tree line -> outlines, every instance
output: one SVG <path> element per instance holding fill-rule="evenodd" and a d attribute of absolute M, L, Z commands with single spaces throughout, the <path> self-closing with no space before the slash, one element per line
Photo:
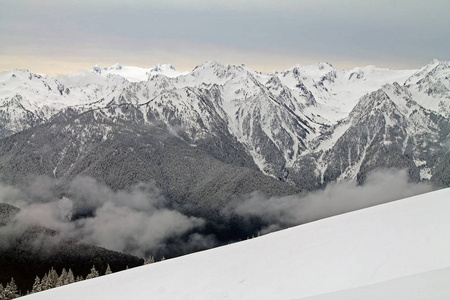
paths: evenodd
<path fill-rule="evenodd" d="M 101 276 L 93 264 L 89 274 L 85 278 L 81 275 L 75 276 L 71 269 L 66 270 L 64 267 L 59 275 L 53 267 L 41 278 L 37 275 L 36 277 L 31 290 L 26 292 L 25 295 L 31 294 L 62 286 L 73 283 L 94 278 Z M 13 299 L 19 297 L 23 295 L 19 290 L 15 282 L 14 278 L 11 278 L 11 281 L 4 286 L 0 282 L 0 300 L 6 300 Z M 155 262 L 154 256 L 151 256 L 145 260 L 143 264 L 150 264 Z M 113 273 L 108 263 L 104 276 Z M 162 256 L 161 261 L 166 260 Z"/>

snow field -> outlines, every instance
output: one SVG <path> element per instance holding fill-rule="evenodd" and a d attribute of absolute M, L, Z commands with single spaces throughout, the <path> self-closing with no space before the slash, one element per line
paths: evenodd
<path fill-rule="evenodd" d="M 450 295 L 450 261 L 450 188 L 437 191 L 317 221 L 249 240 L 148 265 L 27 296 L 28 299 L 335 299 L 448 299 Z"/>

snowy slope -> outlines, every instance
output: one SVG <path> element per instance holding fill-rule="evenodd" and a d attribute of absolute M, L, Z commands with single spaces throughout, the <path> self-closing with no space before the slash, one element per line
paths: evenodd
<path fill-rule="evenodd" d="M 319 115 L 333 123 L 347 116 L 360 98 L 369 92 L 379 89 L 385 84 L 396 82 L 402 84 L 417 70 L 394 70 L 378 68 L 374 66 L 358 67 L 351 70 L 343 70 L 335 69 L 330 63 L 318 63 L 318 64 L 307 66 L 298 65 L 279 74 L 277 74 L 282 82 L 291 89 L 294 94 L 298 92 L 303 93 L 303 89 L 306 88 L 312 93 L 315 99 L 315 103 L 309 106 L 307 110 L 315 115 Z"/>
<path fill-rule="evenodd" d="M 150 69 L 117 65 L 107 68 L 94 67 L 91 71 L 68 74 L 57 79 L 20 70 L 0 73 L 0 139 L 48 121 L 58 113 L 69 108 L 78 113 L 120 105 L 140 106 L 146 123 L 163 121 L 173 133 L 181 130 L 191 145 L 213 137 L 219 140 L 224 134 L 238 141 L 262 172 L 309 190 L 321 187 L 331 180 L 363 178 L 363 173 L 373 167 L 365 168 L 366 153 L 390 157 L 394 149 L 402 158 L 400 164 L 387 163 L 381 167 L 409 168 L 411 174 L 421 173 L 412 180 L 432 179 L 437 157 L 444 155 L 448 136 L 450 102 L 449 62 L 434 61 L 418 71 L 382 69 L 370 66 L 341 71 L 326 62 L 304 67 L 299 65 L 280 73 L 262 74 L 242 66 L 226 65 L 211 61 L 200 65 L 190 72 L 178 72 L 170 65 L 157 65 Z M 382 139 L 386 149 L 372 148 L 380 143 L 375 137 Z M 361 112 L 356 119 L 351 112 L 359 107 Z M 333 151 L 335 159 L 328 159 L 328 151 Z M 418 148 L 420 143 L 425 152 L 409 150 Z M 386 102 L 383 106 L 375 105 L 377 101 Z M 314 174 L 313 177 L 304 178 L 303 174 Z M 385 134 L 378 133 L 378 128 L 384 129 Z M 356 132 L 360 136 L 352 139 Z"/>
<path fill-rule="evenodd" d="M 450 295 L 450 275 L 450 189 L 445 189 L 325 219 L 242 242 L 157 263 L 31 295 L 25 299 L 246 299 L 448 299 Z"/>
<path fill-rule="evenodd" d="M 169 77 L 175 77 L 189 73 L 187 72 L 180 72 L 176 71 L 172 65 L 168 64 L 158 64 L 153 67 L 149 69 L 132 66 L 122 66 L 118 63 L 108 68 L 100 68 L 97 64 L 91 71 L 97 73 L 105 77 L 111 74 L 119 75 L 127 79 L 128 81 L 133 82 L 147 81 L 151 76 L 156 75 L 163 75 Z"/>
<path fill-rule="evenodd" d="M 322 165 L 321 172 L 334 167 L 339 164 L 339 174 L 331 175 L 332 180 L 339 179 L 355 179 L 362 169 L 374 169 L 364 167 L 365 163 L 371 165 L 370 160 L 376 160 L 371 164 L 380 167 L 383 159 L 376 155 L 384 151 L 382 156 L 389 157 L 395 152 L 411 157 L 410 164 L 418 173 L 417 179 L 425 179 L 429 180 L 432 176 L 432 170 L 434 166 L 430 157 L 434 155 L 439 156 L 442 141 L 446 139 L 441 137 L 447 135 L 446 131 L 441 130 L 443 122 L 449 122 L 437 114 L 432 114 L 422 106 L 418 105 L 407 88 L 396 83 L 385 85 L 376 91 L 362 97 L 350 114 L 312 142 L 315 151 L 322 153 L 317 162 Z M 400 168 L 409 166 L 405 164 L 396 166 Z"/>
<path fill-rule="evenodd" d="M 322 295 L 297 299 L 295 300 L 358 300 L 363 299 L 368 300 L 391 299 L 401 300 L 420 299 L 428 300 L 429 299 L 448 299 L 449 295 L 449 288 L 450 268 L 437 270 L 394 279 L 375 284 L 326 294 Z"/>
<path fill-rule="evenodd" d="M 449 117 L 450 115 L 450 63 L 447 61 L 443 61 L 433 60 L 432 62 L 419 70 L 404 83 L 410 89 L 415 101 L 425 108 L 438 112 L 444 116 Z"/>

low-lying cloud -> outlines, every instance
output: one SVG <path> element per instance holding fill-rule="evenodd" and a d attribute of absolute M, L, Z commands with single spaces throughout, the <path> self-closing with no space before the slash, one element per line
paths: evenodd
<path fill-rule="evenodd" d="M 21 208 L 15 220 L 0 228 L 0 247 L 5 247 L 18 235 L 24 232 L 27 224 L 37 224 L 54 230 L 59 233 L 56 238 L 70 238 L 102 247 L 143 257 L 165 255 L 169 252 L 180 254 L 213 247 L 218 244 L 218 232 L 208 231 L 207 220 L 186 215 L 179 211 L 170 208 L 165 198 L 154 183 L 138 184 L 125 191 L 115 191 L 89 177 L 77 177 L 69 184 L 63 197 L 56 192 L 59 183 L 53 179 L 45 177 L 38 177 L 26 189 L 22 190 L 10 186 L 0 185 L 0 202 L 8 203 Z M 280 197 L 266 197 L 257 191 L 231 203 L 222 212 L 223 222 L 227 222 L 236 217 L 250 222 L 241 222 L 242 226 L 258 224 L 249 231 L 244 228 L 243 232 L 251 232 L 257 227 L 263 233 L 301 224 L 371 206 L 431 191 L 433 186 L 425 183 L 413 183 L 408 181 L 407 171 L 390 169 L 371 172 L 362 186 L 352 182 L 330 183 L 325 189 L 304 195 L 295 195 Z"/>
<path fill-rule="evenodd" d="M 407 170 L 388 169 L 375 171 L 369 174 L 364 185 L 358 185 L 354 182 L 337 182 L 331 183 L 323 190 L 312 192 L 304 196 L 296 195 L 281 197 L 266 197 L 257 192 L 252 193 L 248 198 L 241 201 L 232 203 L 226 210 L 227 214 L 234 213 L 245 218 L 259 218 L 265 226 L 261 231 L 264 233 L 295 225 L 301 224 L 336 215 L 376 205 L 427 192 L 432 191 L 431 184 L 409 182 Z"/>
<path fill-rule="evenodd" d="M 150 255 L 163 254 L 166 247 L 166 240 L 188 235 L 186 242 L 181 246 L 187 251 L 197 245 L 190 245 L 189 241 L 202 242 L 202 236 L 192 233 L 194 229 L 200 229 L 206 223 L 203 219 L 184 215 L 177 211 L 166 208 L 165 199 L 154 183 L 134 185 L 129 191 L 115 191 L 89 177 L 77 177 L 71 182 L 66 196 L 59 198 L 52 191 L 57 183 L 51 179 L 43 177 L 39 177 L 24 191 L 8 186 L 0 186 L 0 202 L 12 204 L 22 209 L 16 217 L 16 223 L 2 228 L 4 232 L 8 231 L 16 234 L 23 224 L 36 224 L 56 230 L 62 236 L 102 247 L 143 257 Z M 205 237 L 203 243 L 211 245 L 211 237 Z"/>

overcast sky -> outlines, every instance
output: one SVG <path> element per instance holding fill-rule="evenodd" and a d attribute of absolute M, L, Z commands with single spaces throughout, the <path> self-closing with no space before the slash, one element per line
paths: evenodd
<path fill-rule="evenodd" d="M 150 67 L 158 63 L 171 63 L 179 70 L 190 70 L 204 61 L 214 60 L 227 64 L 245 64 L 255 70 L 267 72 L 286 69 L 296 64 L 309 64 L 325 60 L 336 67 L 345 69 L 372 64 L 382 67 L 401 68 L 419 68 L 434 59 L 450 60 L 450 0 L 371 0 L 316 0 L 312 1 L 294 0 L 227 0 L 193 0 L 130 1 L 122 0 L 63 0 L 0 0 L 0 71 L 23 67 L 37 73 L 56 74 L 89 69 L 94 65 L 109 66 L 117 62 L 123 65 L 134 65 Z"/>

